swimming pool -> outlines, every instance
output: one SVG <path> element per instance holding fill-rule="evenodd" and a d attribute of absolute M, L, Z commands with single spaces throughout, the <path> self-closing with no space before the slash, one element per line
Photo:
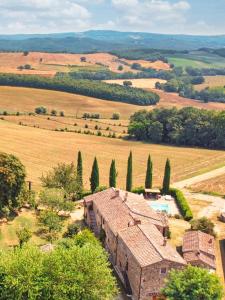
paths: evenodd
<path fill-rule="evenodd" d="M 150 205 L 154 210 L 168 213 L 168 214 L 170 213 L 170 209 L 168 204 L 156 203 L 150 203 Z"/>

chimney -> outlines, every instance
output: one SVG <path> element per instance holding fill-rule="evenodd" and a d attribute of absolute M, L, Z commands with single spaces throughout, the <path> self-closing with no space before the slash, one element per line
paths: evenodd
<path fill-rule="evenodd" d="M 124 198 L 124 202 L 126 202 L 128 198 L 128 192 L 126 192 Z"/>
<path fill-rule="evenodd" d="M 115 189 L 115 191 L 114 196 L 110 199 L 112 199 L 116 198 L 120 196 L 120 190 L 119 189 Z"/>
<path fill-rule="evenodd" d="M 134 217 L 134 225 L 141 225 L 141 220 L 139 219 L 135 219 Z"/>
<path fill-rule="evenodd" d="M 166 246 L 167 244 L 167 239 L 168 238 L 164 237 L 163 244 L 163 246 Z"/>

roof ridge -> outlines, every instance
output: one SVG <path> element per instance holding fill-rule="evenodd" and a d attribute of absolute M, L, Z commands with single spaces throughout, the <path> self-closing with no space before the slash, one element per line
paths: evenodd
<path fill-rule="evenodd" d="M 154 244 L 145 233 L 145 231 L 144 233 L 140 226 L 142 225 L 137 225 L 140 230 L 142 233 L 152 245 L 155 249 L 157 253 L 161 256 L 162 259 L 164 259 L 164 258 L 161 252 L 157 249 L 156 245 L 154 245 Z M 155 225 L 153 224 L 150 225 L 155 226 L 156 229 L 158 230 Z M 160 231 L 159 233 L 161 234 Z"/>

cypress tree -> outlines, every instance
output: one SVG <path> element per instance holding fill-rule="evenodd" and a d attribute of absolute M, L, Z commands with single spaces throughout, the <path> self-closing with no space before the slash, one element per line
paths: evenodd
<path fill-rule="evenodd" d="M 77 174 L 79 182 L 82 188 L 83 188 L 83 169 L 82 156 L 81 151 L 78 152 L 77 165 Z"/>
<path fill-rule="evenodd" d="M 112 187 L 116 187 L 116 180 L 117 174 L 116 169 L 115 160 L 112 160 L 110 168 L 109 181 L 109 186 Z"/>
<path fill-rule="evenodd" d="M 127 191 L 131 191 L 132 189 L 132 152 L 130 152 L 130 154 L 128 158 L 127 171 L 126 185 L 126 189 Z"/>
<path fill-rule="evenodd" d="M 145 188 L 152 188 L 152 184 L 153 176 L 152 171 L 153 173 L 153 166 L 150 154 L 148 157 L 147 166 L 146 174 L 145 183 Z"/>
<path fill-rule="evenodd" d="M 98 165 L 97 158 L 95 157 L 92 168 L 91 176 L 90 181 L 91 188 L 92 194 L 99 186 L 99 170 Z"/>
<path fill-rule="evenodd" d="M 168 158 L 166 162 L 165 169 L 163 183 L 163 190 L 162 188 L 163 194 L 169 194 L 170 188 L 170 180 L 171 170 L 170 161 Z"/>

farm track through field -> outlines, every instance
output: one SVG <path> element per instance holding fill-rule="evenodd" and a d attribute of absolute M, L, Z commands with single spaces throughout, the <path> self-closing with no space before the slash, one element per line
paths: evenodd
<path fill-rule="evenodd" d="M 191 178 L 178 182 L 174 183 L 173 186 L 177 188 L 184 188 L 200 182 L 203 181 L 219 176 L 225 174 L 225 166 L 208 172 L 197 176 L 195 176 Z"/>

